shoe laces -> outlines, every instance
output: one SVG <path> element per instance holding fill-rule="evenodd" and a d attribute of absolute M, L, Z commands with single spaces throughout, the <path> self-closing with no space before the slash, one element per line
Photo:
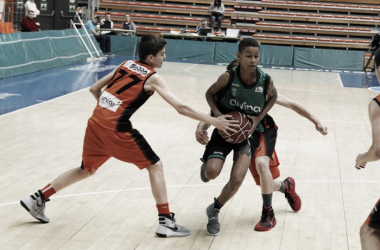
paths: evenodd
<path fill-rule="evenodd" d="M 174 226 L 177 227 L 177 230 L 180 230 L 184 228 L 183 226 L 177 224 L 175 218 L 175 213 L 171 212 L 170 214 L 171 220 Z"/>
<path fill-rule="evenodd" d="M 270 222 L 272 218 L 271 218 L 272 216 L 270 214 L 270 210 L 272 210 L 272 208 L 263 208 L 262 213 L 261 219 L 261 223 L 269 222 L 270 224 Z"/>

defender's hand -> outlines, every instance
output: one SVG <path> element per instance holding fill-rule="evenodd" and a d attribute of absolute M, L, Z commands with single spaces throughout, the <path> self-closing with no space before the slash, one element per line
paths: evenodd
<path fill-rule="evenodd" d="M 323 135 L 327 135 L 328 133 L 328 128 L 324 126 L 320 123 L 319 123 L 315 125 L 316 130 L 318 131 Z"/>
<path fill-rule="evenodd" d="M 359 170 L 363 168 L 365 168 L 365 167 L 367 163 L 368 162 L 365 162 L 363 161 L 365 154 L 358 154 L 357 158 L 356 159 L 355 168 L 357 168 Z"/>
<path fill-rule="evenodd" d="M 216 120 L 215 124 L 213 124 L 215 127 L 224 133 L 228 135 L 229 135 L 229 132 L 235 132 L 237 131 L 233 128 L 236 128 L 240 125 L 236 124 L 240 122 L 233 120 L 231 115 L 223 115 L 218 117 L 214 120 Z"/>
<path fill-rule="evenodd" d="M 208 130 L 204 130 L 200 128 L 199 130 L 198 127 L 195 134 L 196 138 L 196 139 L 199 143 L 203 145 L 207 145 L 207 144 L 209 140 L 208 134 L 207 131 Z"/>

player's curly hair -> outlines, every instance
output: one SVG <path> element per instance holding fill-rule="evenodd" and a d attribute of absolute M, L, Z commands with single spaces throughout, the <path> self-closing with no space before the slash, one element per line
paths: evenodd
<path fill-rule="evenodd" d="M 238 50 L 241 54 L 245 48 L 248 47 L 258 47 L 260 50 L 260 46 L 259 44 L 255 39 L 251 38 L 245 38 L 241 40 L 238 47 Z"/>
<path fill-rule="evenodd" d="M 138 49 L 137 47 L 139 58 L 141 61 L 145 61 L 145 60 L 149 54 L 150 55 L 156 56 L 158 52 L 164 48 L 167 43 L 163 38 L 158 36 L 152 35 L 146 35 L 142 36 L 138 44 Z"/>

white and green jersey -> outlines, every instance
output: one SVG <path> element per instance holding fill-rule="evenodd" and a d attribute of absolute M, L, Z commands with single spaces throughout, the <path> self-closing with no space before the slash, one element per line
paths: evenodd
<path fill-rule="evenodd" d="M 269 84 L 270 76 L 265 73 L 259 68 L 257 68 L 257 79 L 255 83 L 251 86 L 247 86 L 241 79 L 240 74 L 240 66 L 238 65 L 229 70 L 230 76 L 229 82 L 226 86 L 221 92 L 216 95 L 216 103 L 220 111 L 225 114 L 231 111 L 238 111 L 247 115 L 256 116 L 260 115 L 266 103 L 266 99 L 268 84 Z M 257 132 L 263 132 L 264 130 L 261 122 L 256 129 Z"/>

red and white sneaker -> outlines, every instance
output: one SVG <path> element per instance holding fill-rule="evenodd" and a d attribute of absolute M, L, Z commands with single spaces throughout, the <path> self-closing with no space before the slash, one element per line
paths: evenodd
<path fill-rule="evenodd" d="M 260 220 L 256 225 L 254 228 L 255 231 L 268 231 L 272 229 L 276 224 L 277 221 L 276 220 L 274 212 L 272 206 L 268 207 L 265 207 L 263 206 L 261 219 Z"/>
<path fill-rule="evenodd" d="M 286 185 L 284 193 L 286 198 L 287 198 L 288 202 L 292 209 L 292 210 L 296 212 L 300 210 L 302 205 L 301 199 L 298 195 L 295 190 L 295 181 L 292 177 L 288 177 L 283 181 Z"/>

